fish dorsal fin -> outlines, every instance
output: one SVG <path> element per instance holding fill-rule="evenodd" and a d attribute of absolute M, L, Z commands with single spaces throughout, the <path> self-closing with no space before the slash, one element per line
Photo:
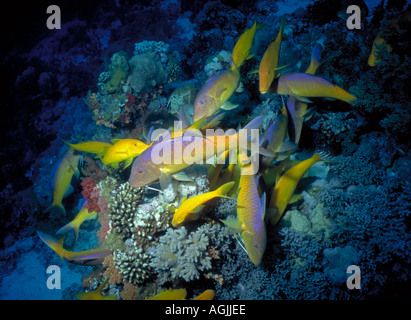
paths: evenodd
<path fill-rule="evenodd" d="M 152 143 L 151 136 L 154 130 L 154 126 L 151 126 L 147 134 L 146 138 L 146 142 L 149 146 Z"/>
<path fill-rule="evenodd" d="M 112 139 L 110 140 L 112 144 L 115 144 L 123 140 L 124 139 Z"/>

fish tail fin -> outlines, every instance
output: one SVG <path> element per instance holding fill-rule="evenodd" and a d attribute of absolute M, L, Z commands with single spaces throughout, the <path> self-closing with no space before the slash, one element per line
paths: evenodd
<path fill-rule="evenodd" d="M 338 98 L 352 105 L 357 101 L 357 98 L 348 92 L 341 88 L 337 86 L 335 86 L 337 90 Z"/>
<path fill-rule="evenodd" d="M 73 230 L 75 237 L 75 242 L 77 242 L 78 237 L 79 227 L 78 223 L 76 223 L 73 219 L 73 221 L 64 226 L 57 231 L 56 234 L 64 234 L 70 231 L 71 230 Z"/>
<path fill-rule="evenodd" d="M 47 212 L 55 212 L 59 214 L 66 215 L 66 211 L 62 203 L 61 202 L 57 203 L 58 202 L 54 202 L 44 211 Z"/>
<path fill-rule="evenodd" d="M 283 15 L 281 23 L 279 32 L 277 38 L 277 40 L 281 40 L 282 39 L 282 35 L 284 30 L 285 22 L 285 16 Z"/>
<path fill-rule="evenodd" d="M 214 191 L 217 196 L 221 197 L 228 193 L 231 190 L 235 183 L 236 182 L 232 181 L 227 183 L 226 183 Z M 228 198 L 232 199 L 229 197 L 228 197 Z"/>
<path fill-rule="evenodd" d="M 57 240 L 51 236 L 43 233 L 39 231 L 37 231 L 37 233 L 41 240 L 47 245 L 61 257 L 61 251 L 62 253 L 64 239 L 63 237 L 58 240 Z"/>

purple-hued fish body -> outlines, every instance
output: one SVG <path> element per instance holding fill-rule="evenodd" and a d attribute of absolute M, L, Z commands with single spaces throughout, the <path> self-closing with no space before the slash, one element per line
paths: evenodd
<path fill-rule="evenodd" d="M 338 99 L 352 104 L 352 103 L 356 101 L 356 97 L 339 87 L 334 85 L 324 78 L 305 73 L 291 73 L 279 76 L 278 85 L 276 93 L 282 95 L 288 95 L 295 96 L 299 100 L 303 101 L 310 97 L 320 97 Z"/>

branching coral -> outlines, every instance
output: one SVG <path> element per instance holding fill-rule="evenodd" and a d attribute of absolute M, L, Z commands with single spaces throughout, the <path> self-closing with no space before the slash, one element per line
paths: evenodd
<path fill-rule="evenodd" d="M 111 221 L 112 230 L 117 234 L 122 236 L 124 238 L 130 238 L 134 228 L 134 220 L 136 211 L 139 204 L 142 198 L 144 188 L 132 188 L 127 181 L 126 183 L 121 184 L 118 188 L 113 191 L 108 203 L 109 217 Z"/>
<path fill-rule="evenodd" d="M 199 228 L 197 231 L 188 233 L 184 226 L 178 229 L 169 228 L 165 235 L 159 238 L 159 243 L 149 252 L 152 257 L 150 264 L 158 275 L 158 281 L 161 285 L 168 281 L 182 278 L 186 281 L 191 281 L 200 277 L 200 272 L 211 269 L 211 258 L 206 250 L 210 249 L 210 238 L 207 236 L 205 228 Z"/>

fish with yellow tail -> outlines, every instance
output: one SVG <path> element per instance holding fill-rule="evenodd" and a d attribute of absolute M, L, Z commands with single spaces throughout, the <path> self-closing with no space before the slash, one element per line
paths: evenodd
<path fill-rule="evenodd" d="M 178 227 L 186 221 L 198 220 L 201 211 L 204 207 L 206 202 L 217 197 L 233 199 L 224 195 L 228 193 L 235 183 L 236 182 L 228 182 L 217 189 L 213 191 L 208 192 L 186 199 L 186 197 L 182 200 L 181 205 L 176 209 L 173 217 L 172 222 L 173 227 Z"/>
<path fill-rule="evenodd" d="M 75 236 L 75 240 L 77 243 L 79 229 L 82 223 L 87 220 L 91 219 L 95 219 L 97 217 L 97 213 L 95 211 L 89 212 L 87 208 L 87 202 L 85 199 L 81 199 L 78 206 L 80 210 L 79 211 L 75 218 L 69 223 L 61 228 L 55 233 L 58 234 L 64 234 L 71 230 L 73 230 Z"/>
<path fill-rule="evenodd" d="M 291 199 L 299 181 L 305 174 L 311 166 L 320 161 L 324 161 L 317 152 L 310 158 L 302 161 L 290 168 L 280 177 L 273 190 L 270 201 L 268 212 L 268 219 L 272 225 L 276 225 L 280 220 L 285 210 Z"/>
<path fill-rule="evenodd" d="M 132 162 L 135 157 L 136 157 L 149 147 L 149 145 L 139 140 L 135 139 L 113 139 L 112 141 L 114 144 L 107 149 L 102 158 L 103 165 L 109 165 L 116 169 L 119 167 L 119 163 L 124 161 L 125 163 L 123 169 L 127 168 Z"/>
<path fill-rule="evenodd" d="M 107 277 L 102 284 L 98 287 L 96 291 L 91 291 L 87 292 L 79 293 L 75 295 L 75 298 L 79 300 L 117 300 L 117 294 L 111 295 L 102 296 L 102 291 L 107 282 L 109 278 Z"/>
<path fill-rule="evenodd" d="M 96 141 L 88 141 L 82 142 L 75 144 L 69 143 L 65 141 L 63 141 L 73 149 L 82 152 L 96 154 L 96 157 L 102 157 L 106 151 L 106 150 L 112 146 L 112 144 L 106 142 Z"/>
<path fill-rule="evenodd" d="M 63 198 L 64 198 L 74 191 L 72 185 L 71 187 L 71 182 L 74 175 L 79 176 L 78 165 L 81 156 L 73 149 L 69 149 L 64 155 L 63 158 L 58 161 L 54 167 L 52 174 L 52 183 L 51 183 L 53 190 L 53 201 L 49 208 L 45 210 L 49 212 L 54 211 L 60 212 L 65 215 L 66 211 L 62 203 Z"/>
<path fill-rule="evenodd" d="M 246 29 L 242 35 L 238 39 L 233 49 L 231 59 L 232 61 L 231 70 L 237 69 L 241 67 L 245 60 L 252 58 L 254 54 L 250 54 L 251 49 L 254 42 L 254 38 L 257 30 L 261 29 L 266 25 L 260 24 L 259 25 L 255 19 L 253 26 L 249 29 Z"/>
<path fill-rule="evenodd" d="M 265 215 L 266 199 L 265 194 L 260 198 L 257 187 L 258 183 L 258 177 L 255 175 L 244 174 L 248 167 L 241 167 L 242 174 L 240 178 L 237 200 L 237 219 L 229 218 L 221 221 L 224 223 L 235 233 L 240 233 L 247 253 L 253 264 L 257 266 L 260 265 L 266 246 L 267 237 L 266 232 L 266 227 L 264 219 Z"/>
<path fill-rule="evenodd" d="M 334 85 L 324 78 L 304 73 L 291 73 L 281 75 L 278 79 L 277 87 L 274 92 L 281 95 L 287 95 L 294 96 L 297 100 L 309 103 L 312 102 L 307 98 L 314 97 L 319 97 L 342 100 L 353 105 L 356 102 L 357 98 L 338 86 Z"/>
<path fill-rule="evenodd" d="M 268 92 L 271 85 L 273 81 L 277 76 L 276 71 L 278 69 L 278 65 L 282 38 L 285 22 L 285 17 L 283 17 L 282 20 L 279 32 L 276 39 L 270 43 L 269 47 L 266 50 L 261 60 L 260 65 L 258 70 L 259 78 L 259 89 L 262 94 L 266 94 Z"/>
<path fill-rule="evenodd" d="M 63 260 L 76 264 L 91 266 L 101 265 L 106 257 L 112 253 L 109 248 L 101 248 L 82 251 L 76 252 L 69 251 L 63 248 L 64 237 L 57 240 L 50 236 L 38 231 L 37 233 L 41 240 L 46 244 Z"/>
<path fill-rule="evenodd" d="M 175 138 L 165 137 L 152 145 L 137 157 L 133 164 L 130 176 L 128 181 L 132 187 L 141 187 L 159 180 L 161 185 L 165 186 L 172 176 L 178 180 L 180 177 L 175 175 L 193 164 L 205 164 L 211 159 L 215 159 L 221 153 L 230 148 L 230 140 L 239 141 L 242 133 L 247 133 L 253 129 L 257 129 L 262 125 L 263 116 L 258 116 L 237 133 L 231 135 L 219 136 L 204 136 L 200 133 L 190 130 L 186 131 L 182 137 Z M 260 148 L 260 153 L 266 151 Z"/>
<path fill-rule="evenodd" d="M 221 109 L 226 110 L 230 110 L 238 106 L 228 102 L 228 100 L 239 86 L 240 78 L 240 71 L 236 68 L 232 70 L 225 70 L 218 74 L 214 75 L 208 79 L 197 95 L 194 102 L 193 122 L 196 122 L 202 118 L 208 118 Z"/>

